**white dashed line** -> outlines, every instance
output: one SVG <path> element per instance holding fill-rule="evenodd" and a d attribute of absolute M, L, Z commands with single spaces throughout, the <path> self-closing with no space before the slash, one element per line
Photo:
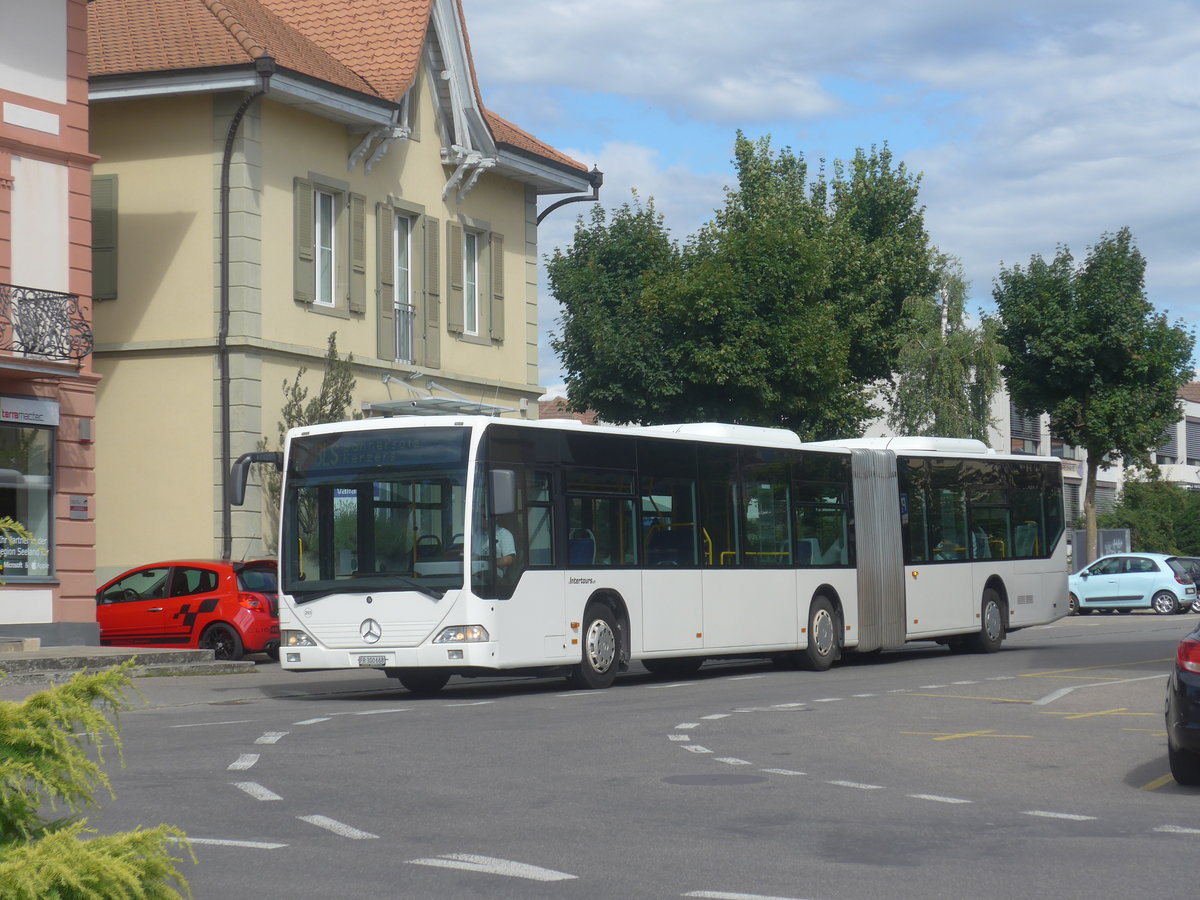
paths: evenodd
<path fill-rule="evenodd" d="M 726 680 L 733 681 L 752 680 L 765 678 L 765 675 L 741 675 L 739 676 L 731 676 Z"/>
<path fill-rule="evenodd" d="M 766 773 L 793 776 L 802 776 L 807 774 L 804 772 L 779 768 L 766 768 L 759 770 Z"/>
<path fill-rule="evenodd" d="M 257 762 L 259 758 L 259 754 L 241 754 L 236 760 L 227 767 L 228 770 L 246 770 L 252 768 Z"/>
<path fill-rule="evenodd" d="M 855 698 L 869 698 L 877 696 L 876 694 L 872 693 L 862 693 L 858 694 L 851 695 Z"/>
<path fill-rule="evenodd" d="M 680 896 L 690 898 L 702 898 L 702 900 L 798 900 L 798 898 L 790 898 L 753 894 L 710 891 L 689 891 Z"/>
<path fill-rule="evenodd" d="M 575 875 L 509 860 L 471 854 L 452 853 L 436 857 L 408 860 L 409 864 L 464 870 L 544 882 L 569 880 L 577 878 Z"/>
<path fill-rule="evenodd" d="M 713 752 L 712 750 L 696 744 L 687 744 L 682 746 L 689 752 L 700 754 L 708 754 Z"/>
<path fill-rule="evenodd" d="M 209 722 L 202 722 L 170 725 L 169 728 L 186 728 L 205 727 L 249 723 L 254 720 L 227 720 L 229 721 Z"/>
<path fill-rule="evenodd" d="M 672 734 L 668 735 L 668 739 L 673 742 L 687 742 L 691 740 L 691 736 L 684 734 Z"/>
<path fill-rule="evenodd" d="M 479 701 L 454 703 L 448 703 L 444 705 L 449 708 L 454 707 L 472 707 L 492 704 L 496 701 L 486 700 Z"/>
<path fill-rule="evenodd" d="M 973 801 L 965 799 L 936 795 L 926 794 L 909 794 L 910 798 L 950 804 L 968 804 L 973 803 Z"/>
<path fill-rule="evenodd" d="M 233 785 L 258 800 L 263 801 L 275 801 L 282 800 L 281 796 L 266 788 L 254 782 L 238 782 Z"/>
<path fill-rule="evenodd" d="M 689 685 L 689 682 L 676 682 L 678 683 L 663 684 L 645 685 L 649 689 L 666 689 L 684 687 Z"/>
<path fill-rule="evenodd" d="M 1031 810 L 1021 813 L 1028 816 L 1075 821 L 1092 821 L 1098 817 L 1085 815 L 1036 810 Z"/>
<path fill-rule="evenodd" d="M 293 723 L 294 725 L 299 726 L 315 724 L 329 721 L 331 717 L 319 717 L 315 718 L 304 720 Z"/>
<path fill-rule="evenodd" d="M 829 697 L 827 698 L 821 698 L 813 700 L 812 702 L 817 703 L 824 703 L 837 702 L 844 699 L 839 697 Z"/>
<path fill-rule="evenodd" d="M 282 737 L 286 736 L 289 732 L 266 732 L 254 741 L 257 744 L 273 744 L 279 741 Z"/>
<path fill-rule="evenodd" d="M 277 849 L 289 846 L 283 843 L 218 839 L 198 838 L 189 835 L 187 839 L 190 844 L 197 845 L 227 846 L 254 849 Z"/>
<path fill-rule="evenodd" d="M 806 704 L 801 702 L 793 702 L 787 703 L 773 704 L 771 708 L 784 709 L 802 708 L 806 706 Z"/>
<path fill-rule="evenodd" d="M 680 723 L 675 726 L 675 730 L 686 730 L 695 728 L 699 727 L 699 723 L 689 722 Z"/>
<path fill-rule="evenodd" d="M 864 790 L 870 790 L 883 789 L 884 786 L 840 780 L 832 780 L 827 782 L 831 785 Z"/>
<path fill-rule="evenodd" d="M 1181 826 L 1170 825 L 1156 826 L 1153 830 L 1160 833 L 1200 835 L 1200 829 Z"/>
<path fill-rule="evenodd" d="M 752 765 L 749 761 L 733 757 L 721 757 L 716 759 L 716 761 L 729 765 Z"/>
<path fill-rule="evenodd" d="M 712 714 L 700 717 L 703 720 L 717 720 L 729 717 L 730 714 L 726 713 L 720 714 Z"/>
<path fill-rule="evenodd" d="M 973 685 L 981 683 L 975 680 L 966 680 L 964 681 L 958 681 L 952 683 L 955 685 Z"/>
<path fill-rule="evenodd" d="M 347 838 L 354 839 L 378 839 L 378 835 L 360 830 L 322 815 L 297 816 L 299 819 Z"/>

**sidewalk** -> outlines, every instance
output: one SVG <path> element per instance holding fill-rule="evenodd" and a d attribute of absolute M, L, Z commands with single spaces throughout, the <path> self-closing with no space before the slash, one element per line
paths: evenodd
<path fill-rule="evenodd" d="M 36 640 L 0 638 L 0 684 L 52 684 L 67 680 L 78 672 L 103 670 L 135 657 L 139 666 L 131 673 L 136 677 L 183 675 L 237 674 L 256 671 L 254 660 L 218 661 L 211 650 L 187 649 L 129 648 L 101 646 L 75 646 L 41 647 Z"/>

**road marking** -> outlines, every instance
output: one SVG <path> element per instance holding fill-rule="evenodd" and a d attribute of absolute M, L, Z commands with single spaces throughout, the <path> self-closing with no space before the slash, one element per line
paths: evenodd
<path fill-rule="evenodd" d="M 197 838 L 188 835 L 187 841 L 191 844 L 239 847 L 254 849 L 277 849 L 289 846 L 283 843 L 218 839 Z"/>
<path fill-rule="evenodd" d="M 1191 834 L 1200 835 L 1200 829 L 1171 825 L 1156 826 L 1153 830 L 1160 833 L 1185 834 Z"/>
<path fill-rule="evenodd" d="M 981 682 L 974 680 L 966 680 L 964 681 L 956 681 L 951 684 L 958 685 L 973 685 Z"/>
<path fill-rule="evenodd" d="M 851 695 L 855 698 L 868 698 L 878 696 L 873 693 L 862 693 L 858 694 Z"/>
<path fill-rule="evenodd" d="M 498 858 L 469 854 L 451 853 L 437 857 L 408 860 L 408 864 L 413 864 L 471 871 L 544 882 L 549 882 L 576 879 L 574 875 L 550 869 Z"/>
<path fill-rule="evenodd" d="M 687 742 L 691 740 L 691 736 L 684 734 L 672 734 L 668 735 L 668 739 L 673 742 Z"/>
<path fill-rule="evenodd" d="M 1049 670 L 1042 672 L 1026 673 L 1018 677 L 1024 678 L 1061 676 L 1076 672 L 1086 672 L 1101 669 L 1112 668 L 1111 663 L 1091 666 L 1068 668 L 1056 670 Z M 1172 657 L 1140 661 L 1121 664 L 1125 666 L 1148 665 L 1156 665 L 1174 661 Z"/>
<path fill-rule="evenodd" d="M 444 705 L 449 708 L 458 707 L 469 707 L 487 705 L 495 703 L 495 701 L 489 700 L 482 700 L 480 701 L 468 702 L 448 703 Z"/>
<path fill-rule="evenodd" d="M 833 780 L 826 782 L 831 785 L 839 786 L 863 790 L 870 790 L 883 789 L 884 786 L 840 780 Z"/>
<path fill-rule="evenodd" d="M 266 732 L 254 741 L 257 744 L 273 744 L 279 741 L 282 737 L 286 736 L 289 732 Z"/>
<path fill-rule="evenodd" d="M 731 765 L 751 765 L 751 762 L 739 758 L 731 757 L 723 757 L 719 758 L 716 758 L 716 761 Z"/>
<path fill-rule="evenodd" d="M 699 723 L 687 722 L 683 723 L 680 723 L 675 726 L 675 730 L 685 730 L 694 728 L 699 727 Z"/>
<path fill-rule="evenodd" d="M 768 676 L 763 675 L 743 675 L 739 676 L 731 676 L 726 679 L 728 680 L 736 681 L 761 679 Z"/>
<path fill-rule="evenodd" d="M 378 835 L 357 829 L 322 815 L 310 815 L 308 816 L 298 816 L 297 818 L 319 827 L 330 831 L 341 836 L 352 839 L 378 839 Z"/>
<path fill-rule="evenodd" d="M 688 686 L 691 682 L 679 682 L 675 683 L 665 684 L 645 685 L 649 689 L 662 689 L 683 687 Z"/>
<path fill-rule="evenodd" d="M 1126 708 L 1116 708 L 1112 709 L 1082 713 L 1070 713 L 1045 710 L 1039 712 L 1043 714 L 1061 716 L 1064 720 L 1081 719 L 1104 716 L 1144 717 L 1161 718 L 1162 713 L 1138 712 L 1131 712 Z"/>
<path fill-rule="evenodd" d="M 998 734 L 990 730 L 977 731 L 961 733 L 941 732 L 901 732 L 901 734 L 916 736 L 933 736 L 935 741 L 945 741 L 973 737 L 1010 738 L 1032 739 L 1031 735 Z"/>
<path fill-rule="evenodd" d="M 694 744 L 687 744 L 683 746 L 687 751 L 699 754 L 704 754 L 713 753 L 710 749 Z"/>
<path fill-rule="evenodd" d="M 1139 790 L 1148 791 L 1155 790 L 1173 781 L 1173 775 L 1167 774 L 1139 788 Z"/>
<path fill-rule="evenodd" d="M 1024 811 L 1022 814 L 1030 816 L 1075 821 L 1092 821 L 1098 817 L 1093 816 L 1074 814 L 1035 810 L 1029 811 Z"/>
<path fill-rule="evenodd" d="M 921 696 L 934 697 L 948 699 L 961 699 L 991 702 L 1023 704 L 1031 704 L 1033 701 L 1022 699 L 982 696 L 966 695 L 956 695 L 924 693 L 917 691 L 904 692 L 910 696 Z"/>
<path fill-rule="evenodd" d="M 700 717 L 703 720 L 717 720 L 729 717 L 730 714 L 711 714 Z"/>
<path fill-rule="evenodd" d="M 760 771 L 773 774 L 796 776 L 802 776 L 807 774 L 804 772 L 780 768 L 765 768 L 760 770 Z"/>
<path fill-rule="evenodd" d="M 352 713 L 357 716 L 366 716 L 386 714 L 404 712 L 409 710 L 405 708 L 396 708 L 394 709 L 366 710 Z M 491 701 L 482 701 L 486 703 Z M 472 705 L 480 705 L 478 704 L 469 704 Z"/>
<path fill-rule="evenodd" d="M 236 760 L 227 767 L 228 770 L 246 770 L 252 768 L 257 762 L 259 758 L 259 754 L 241 754 Z"/>
<path fill-rule="evenodd" d="M 806 704 L 801 702 L 791 702 L 789 703 L 785 703 L 773 704 L 771 708 L 785 709 L 802 708 L 806 706 Z"/>
<path fill-rule="evenodd" d="M 918 799 L 949 804 L 968 804 L 973 803 L 973 801 L 965 799 L 936 795 L 926 794 L 909 794 L 909 798 Z"/>
<path fill-rule="evenodd" d="M 329 721 L 331 717 L 319 717 L 315 718 L 304 720 L 293 723 L 294 725 L 299 726 L 314 724 Z"/>
<path fill-rule="evenodd" d="M 184 728 L 205 727 L 238 724 L 243 724 L 252 722 L 254 720 L 226 720 L 228 721 L 208 722 L 202 722 L 170 725 L 169 728 Z"/>
<path fill-rule="evenodd" d="M 680 896 L 690 898 L 702 898 L 702 900 L 799 900 L 799 898 L 787 898 L 783 897 L 742 893 L 736 893 L 700 890 L 687 892 Z"/>
<path fill-rule="evenodd" d="M 238 782 L 233 785 L 256 799 L 263 801 L 273 801 L 282 800 L 281 796 L 266 788 L 254 782 Z"/>
<path fill-rule="evenodd" d="M 1034 706 L 1047 705 L 1061 698 L 1078 689 L 1096 687 L 1104 687 L 1119 684 L 1124 684 L 1169 677 L 1169 673 L 1163 673 L 1150 676 L 1112 681 L 1105 681 L 1073 686 L 1059 689 L 1033 702 Z"/>

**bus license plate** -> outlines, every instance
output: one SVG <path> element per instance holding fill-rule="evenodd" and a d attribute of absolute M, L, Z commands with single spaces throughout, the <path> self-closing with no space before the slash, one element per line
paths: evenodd
<path fill-rule="evenodd" d="M 381 667 L 387 665 L 387 657 L 383 655 L 360 655 L 358 658 L 358 665 L 361 667 Z"/>

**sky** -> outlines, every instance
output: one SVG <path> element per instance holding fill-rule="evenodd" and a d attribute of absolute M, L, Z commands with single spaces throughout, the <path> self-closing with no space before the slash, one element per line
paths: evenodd
<path fill-rule="evenodd" d="M 730 159 L 737 129 L 804 155 L 811 167 L 884 144 L 921 180 L 920 195 L 932 244 L 961 260 L 971 287 L 969 309 L 992 311 L 992 284 L 1000 270 L 1068 247 L 1078 263 L 1102 236 L 1128 226 L 1147 263 L 1145 290 L 1155 308 L 1192 329 L 1200 311 L 1200 0 L 634 0 L 463 0 L 479 85 L 487 107 L 605 176 L 600 203 L 613 210 L 637 195 L 651 197 L 675 240 L 682 242 L 713 216 L 735 179 Z M 564 395 L 564 374 L 548 343 L 562 313 L 543 276 L 540 285 L 540 380 L 550 394 Z M 577 218 L 591 206 L 578 202 L 551 213 L 539 227 L 539 254 L 570 244 Z"/>

